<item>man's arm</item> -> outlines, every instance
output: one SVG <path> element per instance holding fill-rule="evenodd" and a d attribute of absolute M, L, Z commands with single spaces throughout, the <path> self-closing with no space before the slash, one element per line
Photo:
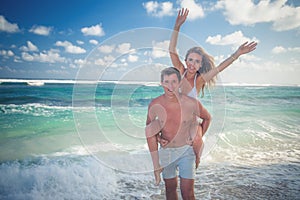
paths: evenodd
<path fill-rule="evenodd" d="M 146 125 L 145 132 L 147 138 L 147 142 L 148 146 L 151 156 L 153 164 L 154 169 L 155 181 L 157 186 L 160 182 L 161 181 L 160 174 L 162 170 L 159 163 L 158 146 L 157 134 L 160 132 L 161 128 L 158 120 L 155 120 L 155 116 L 152 113 L 150 107 L 151 109 L 151 105 L 150 103 L 148 110 Z"/>
<path fill-rule="evenodd" d="M 151 120 L 148 115 L 147 120 L 147 125 L 145 129 L 147 140 L 148 147 L 151 155 L 153 164 L 154 170 L 156 170 L 160 168 L 159 162 L 158 151 L 158 144 L 157 135 L 159 132 L 157 128 L 156 121 L 157 120 L 155 120 L 151 122 Z"/>

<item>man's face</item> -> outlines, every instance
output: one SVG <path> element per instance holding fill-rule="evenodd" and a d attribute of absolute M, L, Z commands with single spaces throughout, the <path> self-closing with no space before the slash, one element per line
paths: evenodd
<path fill-rule="evenodd" d="M 171 95 L 171 96 L 175 95 L 178 91 L 179 86 L 179 82 L 178 78 L 176 74 L 172 74 L 170 75 L 164 75 L 163 81 L 161 83 L 164 89 L 165 94 L 167 95 Z"/>

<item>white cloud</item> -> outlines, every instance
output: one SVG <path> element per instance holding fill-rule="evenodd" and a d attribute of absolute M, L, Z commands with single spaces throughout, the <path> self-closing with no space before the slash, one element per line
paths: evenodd
<path fill-rule="evenodd" d="M 22 61 L 20 57 L 19 56 L 15 56 L 14 58 L 14 62 L 17 63 L 21 63 Z"/>
<path fill-rule="evenodd" d="M 97 49 L 102 53 L 111 53 L 113 51 L 114 47 L 114 45 L 108 46 L 110 45 L 105 45 L 101 46 Z"/>
<path fill-rule="evenodd" d="M 113 65 L 114 57 L 110 55 L 111 56 L 105 56 L 103 60 L 105 68 L 106 67 L 111 67 Z"/>
<path fill-rule="evenodd" d="M 6 57 L 10 57 L 14 56 L 14 53 L 10 50 L 0 50 L 0 55 Z"/>
<path fill-rule="evenodd" d="M 51 69 L 53 70 L 46 70 L 47 75 L 48 74 L 57 75 L 69 75 L 69 72 L 65 70 L 57 70 Z"/>
<path fill-rule="evenodd" d="M 95 62 L 95 65 L 104 66 L 106 65 L 105 61 L 101 58 L 96 60 L 95 60 L 94 64 Z"/>
<path fill-rule="evenodd" d="M 273 26 L 274 30 L 279 31 L 283 31 L 295 29 L 300 29 L 300 7 L 295 8 L 291 7 L 286 7 L 285 12 L 285 16 L 277 19 L 278 20 L 274 21 Z"/>
<path fill-rule="evenodd" d="M 293 47 L 286 48 L 281 46 L 277 46 L 273 48 L 271 52 L 274 54 L 278 54 L 282 53 L 293 52 L 300 53 L 300 47 L 295 47 L 291 48 Z"/>
<path fill-rule="evenodd" d="M 102 58 L 95 60 L 95 64 L 97 65 L 104 66 L 110 66 L 108 65 L 112 66 L 112 62 L 116 59 L 112 56 L 110 54 L 109 56 L 105 56 L 102 60 Z"/>
<path fill-rule="evenodd" d="M 34 26 L 28 31 L 33 33 L 34 33 L 34 34 L 46 36 L 50 35 L 51 30 L 52 32 L 52 27 L 40 26 Z"/>
<path fill-rule="evenodd" d="M 157 42 L 153 41 L 152 43 L 153 49 L 151 54 L 153 58 L 156 58 L 169 57 L 169 40 L 166 40 L 162 42 Z"/>
<path fill-rule="evenodd" d="M 94 45 L 97 45 L 98 43 L 98 41 L 96 40 L 89 40 L 89 44 L 90 43 Z"/>
<path fill-rule="evenodd" d="M 86 50 L 80 47 L 76 46 L 71 43 L 67 41 L 61 42 L 62 41 L 58 41 L 54 44 L 57 46 L 59 46 L 64 47 L 66 52 L 68 53 L 75 54 L 79 54 L 86 53 Z"/>
<path fill-rule="evenodd" d="M 200 18 L 204 17 L 204 13 L 203 9 L 201 5 L 196 3 L 194 0 L 181 0 L 180 4 L 181 8 L 185 8 L 189 9 L 189 13 L 187 19 L 194 20 L 198 18 Z"/>
<path fill-rule="evenodd" d="M 45 51 L 38 54 L 36 53 L 30 54 L 27 52 L 22 52 L 21 55 L 23 60 L 31 62 L 33 61 L 45 63 L 52 63 L 61 62 L 65 62 L 66 59 L 65 58 L 60 56 L 59 53 L 55 50 L 48 50 L 50 51 Z"/>
<path fill-rule="evenodd" d="M 272 51 L 273 54 L 278 54 L 287 52 L 287 51 L 284 47 L 280 46 L 277 46 L 273 48 Z"/>
<path fill-rule="evenodd" d="M 298 67 L 299 70 L 300 62 L 299 57 L 295 58 L 291 58 L 289 62 L 291 65 L 299 66 Z"/>
<path fill-rule="evenodd" d="M 20 30 L 17 24 L 14 23 L 14 24 L 7 21 L 4 16 L 0 15 L 0 33 L 1 31 L 6 32 L 13 33 L 20 32 Z"/>
<path fill-rule="evenodd" d="M 235 47 L 240 45 L 247 41 L 253 41 L 260 42 L 255 37 L 251 39 L 243 35 L 242 31 L 237 31 L 233 33 L 228 35 L 223 36 L 219 35 L 213 36 L 209 36 L 206 40 L 207 43 L 214 45 L 232 45 Z"/>
<path fill-rule="evenodd" d="M 77 40 L 76 43 L 80 45 L 83 45 L 85 43 L 83 41 L 79 40 Z"/>
<path fill-rule="evenodd" d="M 272 60 L 268 60 L 257 58 L 258 61 L 253 62 L 253 60 L 248 60 L 244 59 L 244 55 L 241 57 L 220 74 L 221 81 L 224 83 L 235 83 L 258 84 L 274 84 L 278 85 L 283 84 L 281 85 L 298 84 L 299 82 L 299 65 L 291 63 L 274 61 Z"/>
<path fill-rule="evenodd" d="M 8 50 L 7 53 L 8 56 L 14 56 L 14 53 L 10 50 Z"/>
<path fill-rule="evenodd" d="M 102 24 L 97 24 L 97 25 L 89 27 L 85 27 L 81 29 L 81 32 L 86 36 L 90 35 L 93 36 L 104 36 L 105 34 L 105 33 L 102 27 Z"/>
<path fill-rule="evenodd" d="M 27 46 L 24 46 L 20 47 L 20 50 L 25 51 L 38 51 L 38 47 L 34 45 L 31 41 L 27 41 Z"/>
<path fill-rule="evenodd" d="M 289 51 L 300 53 L 300 47 L 294 47 L 292 48 L 288 48 L 288 52 Z"/>
<path fill-rule="evenodd" d="M 268 0 L 260 1 L 256 4 L 251 0 L 234 0 L 236 1 L 228 0 L 218 1 L 215 8 L 224 10 L 223 13 L 230 24 L 235 25 L 240 25 L 238 24 L 247 25 L 253 25 L 257 23 L 267 22 L 271 22 L 274 30 L 278 31 L 282 31 L 300 28 L 300 7 L 294 7 L 286 4 L 288 0 L 278 0 L 272 1 Z"/>
<path fill-rule="evenodd" d="M 138 56 L 134 55 L 129 55 L 128 57 L 128 61 L 131 62 L 137 62 L 138 60 Z"/>
<path fill-rule="evenodd" d="M 149 15 L 156 17 L 170 16 L 174 15 L 173 3 L 171 2 L 161 2 L 153 1 L 149 1 L 145 3 L 143 3 L 143 6 L 146 10 Z"/>
<path fill-rule="evenodd" d="M 71 64 L 70 67 L 73 68 L 80 68 L 84 66 L 89 63 L 87 60 L 83 59 L 75 59 L 74 62 L 74 64 Z"/>
<path fill-rule="evenodd" d="M 135 51 L 135 49 L 131 49 L 131 44 L 129 43 L 124 43 L 117 45 L 117 47 L 114 46 L 116 45 L 103 45 L 99 47 L 98 46 L 98 50 L 102 53 L 108 54 L 113 52 L 114 51 L 120 54 L 134 53 Z"/>
<path fill-rule="evenodd" d="M 117 52 L 121 54 L 128 53 L 128 52 L 133 50 L 130 50 L 131 46 L 131 44 L 129 43 L 123 43 L 117 46 L 119 47 L 116 48 L 116 52 Z"/>
<path fill-rule="evenodd" d="M 23 60 L 31 62 L 32 61 L 34 61 L 34 56 L 26 52 L 22 52 L 21 55 Z M 37 53 L 36 56 L 38 56 Z M 36 60 L 37 62 L 37 59 Z"/>
<path fill-rule="evenodd" d="M 82 65 L 87 63 L 86 60 L 80 59 L 76 59 L 75 58 L 74 63 L 78 65 Z"/>
<path fill-rule="evenodd" d="M 0 66 L 0 70 L 5 70 L 11 73 L 14 73 L 19 72 L 15 69 L 11 68 L 7 66 Z"/>

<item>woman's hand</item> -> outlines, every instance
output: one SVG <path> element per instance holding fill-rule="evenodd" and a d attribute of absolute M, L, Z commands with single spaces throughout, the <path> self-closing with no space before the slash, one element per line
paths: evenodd
<path fill-rule="evenodd" d="M 253 41 L 250 43 L 246 42 L 241 45 L 238 49 L 234 55 L 236 59 L 237 58 L 241 55 L 244 54 L 251 52 L 256 49 L 257 44 L 258 43 Z"/>
<path fill-rule="evenodd" d="M 154 170 L 155 181 L 155 185 L 158 186 L 161 181 L 161 176 L 160 175 L 163 170 L 163 168 L 159 167 L 158 169 Z"/>
<path fill-rule="evenodd" d="M 175 29 L 179 29 L 180 27 L 185 21 L 188 15 L 189 11 L 190 10 L 186 9 L 182 8 L 182 9 L 178 11 L 178 15 L 175 23 Z"/>
<path fill-rule="evenodd" d="M 161 146 L 164 147 L 170 142 L 166 139 L 162 138 L 160 134 L 158 134 L 157 137 L 158 144 L 159 142 Z"/>

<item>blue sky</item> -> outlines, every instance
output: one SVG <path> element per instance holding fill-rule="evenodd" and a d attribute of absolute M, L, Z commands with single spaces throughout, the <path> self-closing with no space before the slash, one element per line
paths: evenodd
<path fill-rule="evenodd" d="M 132 0 L 128 1 L 118 0 L 113 1 L 95 0 L 78 1 L 70 0 L 53 0 L 49 1 L 31 0 L 22 1 L 18 0 L 0 0 L 0 78 L 68 79 L 85 78 L 89 79 L 144 80 L 158 74 L 160 69 L 171 64 L 167 51 L 170 36 L 176 17 L 179 8 L 186 7 L 190 9 L 189 17 L 182 27 L 178 46 L 179 56 L 184 56 L 187 49 L 195 45 L 201 46 L 214 57 L 217 65 L 235 51 L 239 45 L 245 41 L 254 40 L 258 42 L 258 48 L 250 54 L 243 56 L 218 76 L 225 83 L 270 84 L 300 84 L 300 2 L 296 0 L 231 0 L 213 1 L 187 0 L 165 1 Z"/>

